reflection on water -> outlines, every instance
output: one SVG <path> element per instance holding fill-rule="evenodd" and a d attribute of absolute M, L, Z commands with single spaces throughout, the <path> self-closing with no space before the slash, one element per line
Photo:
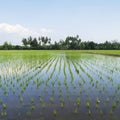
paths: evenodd
<path fill-rule="evenodd" d="M 120 116 L 119 112 L 120 104 L 120 79 L 119 81 L 120 75 L 120 58 L 118 57 L 105 56 L 99 55 L 78 54 L 70 53 L 72 54 L 63 53 L 45 54 L 41 54 L 40 55 L 38 51 L 36 54 L 23 54 L 11 56 L 9 55 L 4 55 L 0 57 L 0 120 L 18 120 L 16 119 L 23 120 L 67 120 L 65 119 L 74 120 L 108 120 L 106 119 L 113 120 L 119 120 Z"/>

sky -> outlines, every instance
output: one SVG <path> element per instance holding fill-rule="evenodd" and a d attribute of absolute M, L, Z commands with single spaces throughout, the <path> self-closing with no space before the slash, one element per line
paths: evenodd
<path fill-rule="evenodd" d="M 0 44 L 2 44 L 6 41 L 10 42 L 13 44 L 22 44 L 22 38 L 31 36 L 34 37 L 43 36 L 47 36 L 51 38 L 52 42 L 57 41 L 64 39 L 68 36 L 74 36 L 79 35 L 83 42 L 84 41 L 93 41 L 98 43 L 105 42 L 106 40 L 110 41 L 112 40 L 116 40 L 120 42 L 120 0 L 0 0 Z"/>

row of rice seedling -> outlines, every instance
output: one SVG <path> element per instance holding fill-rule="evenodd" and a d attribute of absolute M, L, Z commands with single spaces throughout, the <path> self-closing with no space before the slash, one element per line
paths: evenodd
<path fill-rule="evenodd" d="M 48 118 L 45 115 L 51 116 L 50 119 L 56 119 L 62 115 L 64 120 L 66 114 L 77 119 L 81 117 L 88 119 L 94 118 L 96 114 L 101 118 L 110 115 L 119 117 L 118 111 L 120 104 L 120 98 L 118 97 L 120 93 L 119 76 L 117 70 L 119 71 L 119 62 L 117 60 L 117 64 L 108 58 L 109 64 L 107 64 L 104 61 L 105 58 L 101 56 L 99 60 L 96 55 L 91 57 L 87 57 L 83 55 L 68 55 L 65 53 L 61 53 L 63 54 L 41 55 L 36 54 L 31 56 L 27 55 L 20 56 L 19 59 L 15 56 L 10 62 L 11 56 L 7 57 L 7 61 L 0 63 L 0 68 L 5 68 L 2 70 L 0 70 L 0 91 L 1 95 L 0 110 L 1 112 L 0 119 L 4 119 L 5 117 L 9 119 L 12 114 L 8 111 L 14 110 L 16 115 L 16 119 L 19 116 L 21 120 L 24 115 L 25 120 L 31 118 L 39 111 L 43 114 L 44 118 Z M 14 102 L 10 99 L 13 98 L 16 105 L 12 106 Z M 113 66 L 116 72 L 112 71 Z M 118 65 L 117 68 L 113 65 Z M 24 113 L 20 110 L 23 109 Z"/>
<path fill-rule="evenodd" d="M 22 90 L 25 91 L 27 86 L 28 86 L 29 82 L 30 81 L 27 82 L 25 81 L 26 79 L 25 80 L 24 76 L 20 78 L 19 78 L 18 74 L 19 76 L 19 74 L 16 73 L 19 72 L 19 68 L 21 71 L 21 67 L 20 69 L 18 65 L 18 69 L 17 67 L 18 70 L 14 72 L 15 71 L 11 71 L 11 76 L 14 75 L 14 77 L 17 77 L 18 76 L 18 78 L 14 78 L 15 79 L 12 78 L 11 80 L 10 76 L 7 76 L 8 74 L 4 76 L 6 77 L 2 76 L 2 78 L 1 87 L 3 84 L 3 89 L 5 93 L 6 91 L 6 86 L 9 86 L 7 87 L 14 85 L 14 87 L 18 86 L 19 85 L 15 83 L 19 83 L 17 82 L 20 81 L 20 87 L 18 88 L 22 87 Z M 23 104 L 23 100 L 24 101 L 22 97 L 20 97 L 20 100 Z M 24 69 L 26 70 L 23 69 L 23 72 L 26 71 L 26 73 L 28 69 Z M 31 78 L 32 79 L 33 79 L 32 75 Z M 23 74 L 26 76 L 28 75 Z M 9 63 L 8 66 L 9 68 Z M 8 93 L 9 95 L 9 90 Z M 19 65 L 21 65 L 20 63 Z M 12 70 L 14 70 L 13 68 Z M 36 73 L 35 75 L 37 75 Z M 8 87 L 7 89 L 9 89 Z M 24 67 L 24 64 L 23 65 Z M 7 70 L 7 67 L 6 68 Z M 24 78 L 24 81 L 23 79 Z"/>

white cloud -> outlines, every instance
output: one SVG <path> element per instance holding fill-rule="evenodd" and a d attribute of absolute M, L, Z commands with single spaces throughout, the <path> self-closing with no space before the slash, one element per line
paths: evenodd
<path fill-rule="evenodd" d="M 1 44 L 5 41 L 7 40 L 14 44 L 19 44 L 21 40 L 23 37 L 27 37 L 31 35 L 32 36 L 37 37 L 43 35 L 48 35 L 54 32 L 52 31 L 54 30 L 43 28 L 38 29 L 40 30 L 32 30 L 23 26 L 19 24 L 12 24 L 4 23 L 0 23 L 0 42 Z"/>
<path fill-rule="evenodd" d="M 40 31 L 33 31 L 27 28 L 26 28 L 23 26 L 19 24 L 12 25 L 10 24 L 4 23 L 0 23 L 0 32 L 13 33 L 17 33 L 21 35 L 23 34 L 24 35 L 28 34 L 26 35 L 30 34 L 31 35 L 39 35 L 41 32 L 41 34 L 45 34 L 53 32 L 53 31 L 49 29 L 41 28 Z"/>

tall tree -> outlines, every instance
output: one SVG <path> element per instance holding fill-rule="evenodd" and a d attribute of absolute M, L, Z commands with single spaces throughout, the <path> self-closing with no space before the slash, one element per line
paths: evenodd
<path fill-rule="evenodd" d="M 28 42 L 26 38 L 24 38 L 23 37 L 22 42 L 25 47 L 28 45 Z"/>
<path fill-rule="evenodd" d="M 8 43 L 6 40 L 3 45 L 3 49 L 5 50 L 9 50 L 13 48 L 11 47 L 13 47 L 11 43 Z"/>
<path fill-rule="evenodd" d="M 39 45 L 40 47 L 41 45 L 41 37 L 38 37 Z"/>
<path fill-rule="evenodd" d="M 31 41 L 31 45 L 30 43 L 31 47 L 35 47 L 34 48 L 36 47 L 37 49 L 38 45 L 38 42 L 36 38 L 35 38 Z"/>
<path fill-rule="evenodd" d="M 31 47 L 31 44 L 33 39 L 30 35 L 30 37 L 28 37 L 28 43 Z"/>

